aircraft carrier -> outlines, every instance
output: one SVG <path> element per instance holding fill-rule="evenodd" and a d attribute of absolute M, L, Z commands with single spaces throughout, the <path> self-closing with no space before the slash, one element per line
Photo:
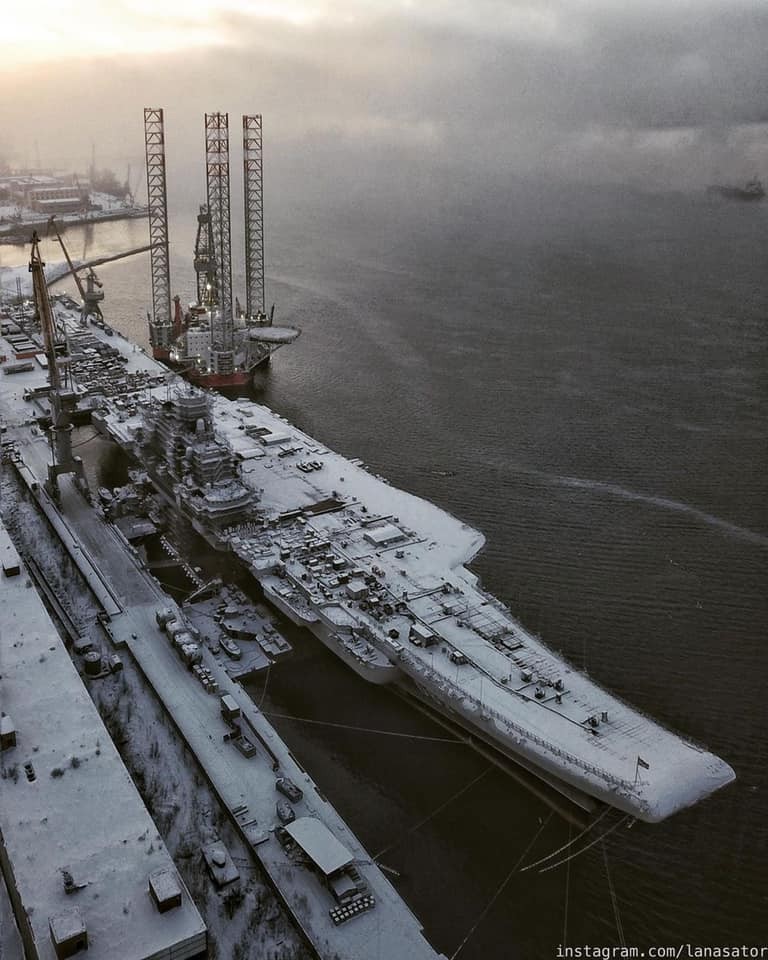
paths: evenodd
<path fill-rule="evenodd" d="M 119 337 L 109 347 L 121 354 L 114 380 L 104 381 L 92 367 L 94 350 L 80 350 L 81 318 L 59 302 L 57 311 L 66 359 L 49 356 L 54 373 L 61 363 L 69 379 L 51 390 L 51 415 L 57 464 L 50 468 L 50 483 L 63 468 L 80 475 L 83 469 L 72 455 L 68 418 L 75 406 L 88 405 L 95 428 L 114 440 L 147 471 L 168 509 L 185 518 L 213 549 L 227 553 L 252 574 L 268 600 L 295 623 L 305 627 L 366 682 L 392 686 L 463 736 L 467 742 L 507 767 L 512 762 L 588 813 L 613 807 L 627 816 L 655 823 L 701 800 L 735 778 L 730 766 L 707 750 L 666 729 L 608 692 L 527 631 L 501 602 L 486 593 L 467 566 L 485 543 L 481 534 L 434 505 L 398 489 L 294 427 L 264 405 L 232 399 L 194 387 Z M 165 239 L 152 238 L 153 345 L 169 341 L 170 311 L 162 110 L 145 110 L 151 226 L 165 222 Z M 209 115 L 209 182 L 226 195 L 214 217 L 228 216 L 228 162 L 222 161 L 221 114 Z M 219 317 L 231 321 L 231 284 L 220 242 L 217 255 Z"/>
<path fill-rule="evenodd" d="M 93 423 L 145 466 L 170 507 L 180 512 L 215 550 L 230 552 L 253 574 L 268 600 L 294 622 L 305 627 L 366 682 L 392 685 L 445 718 L 479 747 L 516 762 L 586 811 L 606 804 L 643 821 L 657 822 L 698 801 L 734 779 L 734 771 L 718 757 L 666 729 L 606 691 L 526 630 L 503 604 L 485 592 L 467 566 L 485 543 L 481 534 L 434 505 L 398 489 L 289 424 L 265 405 L 214 395 L 177 381 L 136 394 L 128 405 L 107 404 L 93 413 Z"/>

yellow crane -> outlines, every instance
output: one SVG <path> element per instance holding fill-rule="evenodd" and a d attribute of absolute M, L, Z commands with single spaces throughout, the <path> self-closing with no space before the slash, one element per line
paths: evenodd
<path fill-rule="evenodd" d="M 83 491 L 88 492 L 81 458 L 72 454 L 72 432 L 71 415 L 76 406 L 77 396 L 66 376 L 62 378 L 56 344 L 53 314 L 44 271 L 45 265 L 40 253 L 38 234 L 33 232 L 29 268 L 32 278 L 34 299 L 43 336 L 45 352 L 48 363 L 49 393 L 51 420 L 50 434 L 51 438 L 52 463 L 48 465 L 47 491 L 57 500 L 59 496 L 58 476 L 65 473 L 72 473 Z"/>

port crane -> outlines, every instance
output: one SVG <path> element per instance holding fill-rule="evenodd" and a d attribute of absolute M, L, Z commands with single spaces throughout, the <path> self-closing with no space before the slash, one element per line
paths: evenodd
<path fill-rule="evenodd" d="M 84 286 L 78 272 L 71 259 L 54 217 L 50 216 L 48 223 L 49 230 L 52 226 L 65 258 L 69 271 L 75 280 L 82 303 L 81 321 L 84 325 L 91 316 L 100 321 L 103 319 L 100 303 L 104 298 L 103 284 L 99 280 L 91 266 L 86 279 L 86 286 Z"/>
<path fill-rule="evenodd" d="M 211 217 L 207 205 L 200 205 L 197 220 L 198 224 L 194 252 L 194 265 L 197 281 L 197 304 L 209 310 L 218 302 L 216 263 Z"/>
<path fill-rule="evenodd" d="M 48 465 L 47 491 L 54 499 L 59 500 L 59 476 L 63 474 L 74 474 L 76 484 L 87 494 L 87 486 L 81 457 L 73 456 L 71 416 L 77 404 L 77 394 L 73 388 L 67 366 L 60 367 L 54 328 L 54 320 L 44 271 L 45 265 L 40 253 L 38 235 L 34 231 L 31 242 L 32 246 L 29 267 L 31 273 L 34 299 L 43 336 L 45 353 L 48 366 L 49 398 L 51 413 L 50 437 L 51 441 L 52 463 Z"/>

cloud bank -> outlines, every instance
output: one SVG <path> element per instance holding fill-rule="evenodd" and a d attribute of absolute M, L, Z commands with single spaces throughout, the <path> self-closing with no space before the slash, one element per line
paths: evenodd
<path fill-rule="evenodd" d="M 350 3 L 300 0 L 285 4 L 241 0 L 155 5 L 143 0 L 98 5 L 102 13 L 89 25 L 88 9 L 78 7 L 79 42 L 25 58 L 23 43 L 2 71 L 0 151 L 18 162 L 33 162 L 35 143 L 44 164 L 65 161 L 85 166 L 93 140 L 102 163 L 141 162 L 141 107 L 164 106 L 180 191 L 198 187 L 204 110 L 229 110 L 236 136 L 240 112 L 264 113 L 268 163 L 282 188 L 353 195 L 371 190 L 427 190 L 436 184 L 504 183 L 507 178 L 623 183 L 651 188 L 700 188 L 708 182 L 768 175 L 768 8 L 762 0 L 640 0 L 628 7 L 606 0 L 550 0 L 522 3 L 499 0 Z M 123 47 L 115 44 L 122 25 Z"/>

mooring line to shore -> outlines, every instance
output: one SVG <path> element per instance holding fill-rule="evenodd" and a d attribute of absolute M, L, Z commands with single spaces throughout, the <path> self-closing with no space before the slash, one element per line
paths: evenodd
<path fill-rule="evenodd" d="M 412 740 L 466 745 L 462 739 L 446 738 L 412 734 L 369 728 L 336 722 L 318 720 L 287 715 L 279 713 L 262 711 L 264 716 L 271 718 L 300 722 L 312 725 L 325 726 L 359 732 L 402 738 Z"/>
<path fill-rule="evenodd" d="M 441 812 L 455 800 L 466 792 L 478 782 L 485 777 L 492 768 L 488 766 L 477 776 L 442 803 L 429 814 L 402 834 L 399 839 L 384 848 L 373 856 L 373 860 L 375 861 L 399 845 L 406 837 L 415 832 L 427 823 Z"/>
<path fill-rule="evenodd" d="M 566 876 L 565 893 L 564 912 L 563 929 L 562 942 L 564 947 L 567 946 L 568 918 L 569 904 L 570 872 L 570 860 L 568 860 L 566 867 Z M 569 823 L 569 845 L 572 832 L 572 824 Z"/>
<path fill-rule="evenodd" d="M 624 935 L 623 927 L 620 916 L 618 901 L 610 873 L 607 849 L 604 842 L 601 842 L 602 850 L 605 867 L 606 876 L 613 908 L 617 931 L 619 938 L 619 943 L 622 948 L 626 946 Z"/>
<path fill-rule="evenodd" d="M 457 948 L 450 956 L 449 960 L 455 959 L 478 928 L 480 924 L 517 871 L 519 866 L 532 848 L 554 814 L 552 810 L 545 820 L 540 824 L 539 828 L 512 868 L 497 889 L 475 922 Z"/>
<path fill-rule="evenodd" d="M 537 872 L 541 874 L 545 873 L 558 867 L 584 853 L 592 847 L 603 840 L 618 828 L 633 818 L 628 814 L 610 827 L 601 835 L 582 848 L 566 858 L 548 866 Z"/>
<path fill-rule="evenodd" d="M 569 840 L 559 848 L 536 861 L 522 868 L 520 872 L 525 872 L 553 858 L 577 842 L 597 825 L 600 821 L 612 808 L 606 807 L 599 816 L 589 823 L 575 838 L 571 839 L 569 830 Z"/>

